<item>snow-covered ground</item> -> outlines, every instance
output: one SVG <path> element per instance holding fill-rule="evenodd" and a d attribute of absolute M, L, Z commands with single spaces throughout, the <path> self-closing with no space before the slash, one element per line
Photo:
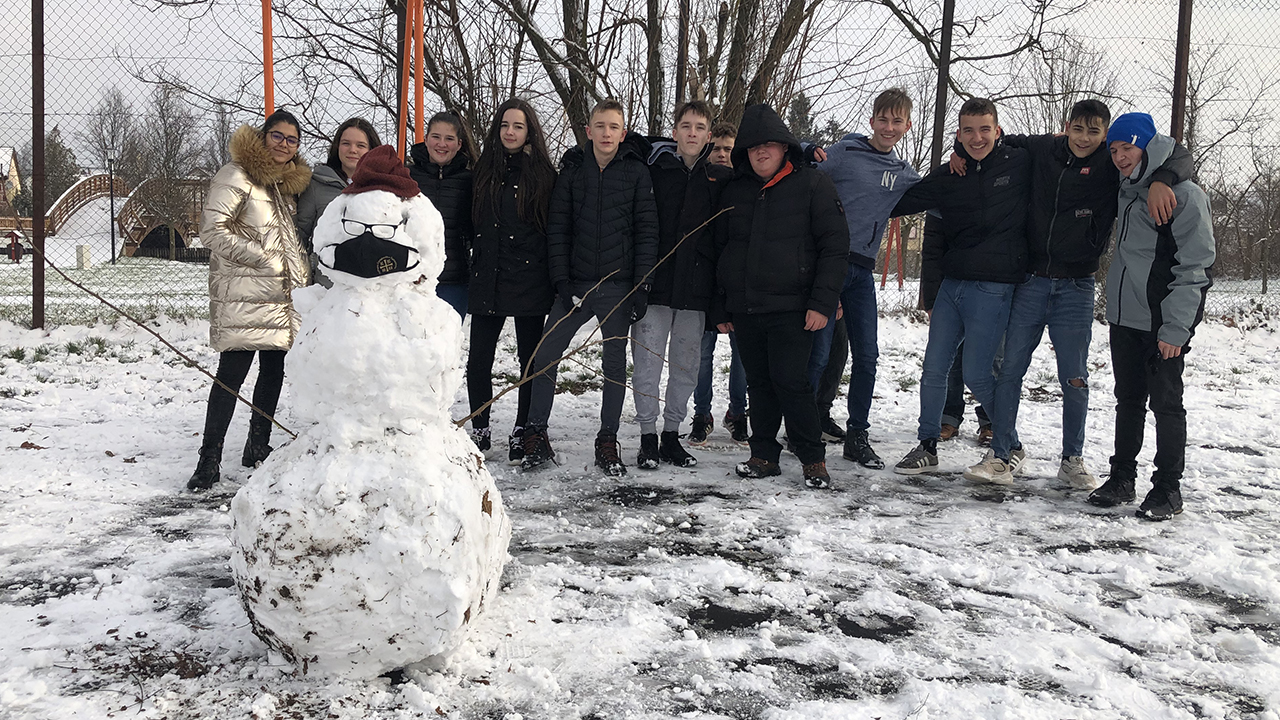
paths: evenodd
<path fill-rule="evenodd" d="M 206 379 L 138 329 L 125 326 L 63 327 L 46 334 L 0 323 L 0 716 L 7 718 L 659 718 L 1280 718 L 1280 564 L 1275 553 L 1280 495 L 1280 337 L 1268 329 L 1201 328 L 1186 371 L 1189 436 L 1186 512 L 1167 524 L 1145 524 L 1125 510 L 1097 511 L 1054 479 L 1060 434 L 1058 392 L 1047 341 L 1028 375 L 1021 427 L 1029 452 L 1029 475 L 1008 491 L 969 487 L 956 474 L 980 456 L 967 422 L 964 437 L 943 447 L 943 474 L 910 480 L 860 469 L 831 454 L 835 491 L 805 490 L 795 458 L 784 454 L 783 477 L 744 483 L 731 470 L 746 454 L 718 427 L 695 470 L 632 471 L 622 480 L 606 479 L 589 467 L 600 396 L 590 370 L 577 369 L 557 400 L 551 433 L 561 466 L 525 476 L 505 466 L 505 442 L 489 458 L 516 529 L 502 592 L 476 621 L 462 650 L 442 667 L 410 669 L 400 683 L 336 681 L 305 675 L 269 654 L 251 633 L 228 571 L 229 500 L 249 474 L 238 462 L 248 416 L 238 410 L 224 458 L 224 481 L 210 493 L 194 496 L 183 488 L 195 462 L 208 387 Z M 890 463 L 912 446 L 924 328 L 899 316 L 881 321 L 882 352 L 871 438 Z M 1111 382 L 1105 327 L 1095 327 L 1088 465 L 1103 472 L 1112 442 Z M 215 364 L 204 321 L 159 321 L 157 329 L 203 365 Z M 505 434 L 514 412 L 514 394 L 495 405 L 494 434 Z M 723 413 L 727 343 L 719 344 L 717 419 Z M 497 371 L 515 374 L 514 341 L 508 336 Z M 629 423 L 622 434 L 627 458 L 633 461 L 638 429 Z M 288 383 L 281 418 L 290 425 Z"/>

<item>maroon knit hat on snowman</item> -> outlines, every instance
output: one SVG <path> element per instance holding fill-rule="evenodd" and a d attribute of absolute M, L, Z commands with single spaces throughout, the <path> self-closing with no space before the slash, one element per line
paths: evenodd
<path fill-rule="evenodd" d="M 381 145 L 367 152 L 359 161 L 350 183 L 342 192 L 348 194 L 379 190 L 389 192 L 406 199 L 415 197 L 421 193 L 417 184 L 411 177 L 408 169 L 399 157 L 392 145 Z"/>

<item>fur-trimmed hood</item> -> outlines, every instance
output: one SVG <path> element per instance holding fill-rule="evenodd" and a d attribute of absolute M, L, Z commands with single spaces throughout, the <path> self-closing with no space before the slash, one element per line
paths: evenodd
<path fill-rule="evenodd" d="M 261 186 L 279 185 L 280 193 L 291 196 L 296 196 L 302 193 L 310 183 L 312 172 L 305 162 L 298 156 L 287 164 L 281 165 L 275 162 L 266 148 L 262 130 L 249 125 L 242 125 L 233 135 L 229 144 L 229 150 L 232 161 L 242 168 L 250 181 Z"/>

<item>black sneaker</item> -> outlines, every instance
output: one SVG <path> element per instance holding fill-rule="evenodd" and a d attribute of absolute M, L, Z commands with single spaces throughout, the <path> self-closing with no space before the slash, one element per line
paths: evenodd
<path fill-rule="evenodd" d="M 541 466 L 554 459 L 555 454 L 550 445 L 545 429 L 531 429 L 524 432 L 522 439 L 523 447 L 523 456 L 520 467 L 524 470 L 530 470 Z"/>
<path fill-rule="evenodd" d="M 487 427 L 473 428 L 469 434 L 473 442 L 481 453 L 487 452 L 491 447 L 491 437 L 490 428 L 486 426 Z"/>
<path fill-rule="evenodd" d="M 714 419 L 712 415 L 708 414 L 695 414 L 692 421 L 692 426 L 688 441 L 692 444 L 699 445 L 705 443 L 710 433 L 714 428 Z"/>
<path fill-rule="evenodd" d="M 843 458 L 855 462 L 867 468 L 879 470 L 884 468 L 884 462 L 869 444 L 868 434 L 866 430 L 854 430 L 848 432 L 844 441 Z"/>
<path fill-rule="evenodd" d="M 640 449 L 638 453 L 636 462 L 638 468 L 646 470 L 656 470 L 659 466 L 659 462 L 660 454 L 658 444 L 658 435 L 655 433 L 646 433 L 641 436 Z"/>
<path fill-rule="evenodd" d="M 678 431 L 664 431 L 661 435 L 661 443 L 658 449 L 658 457 L 663 461 L 679 467 L 693 467 L 697 465 L 697 460 L 680 445 Z"/>
<path fill-rule="evenodd" d="M 509 436 L 509 443 L 508 464 L 514 466 L 520 465 L 524 457 L 523 438 L 524 429 L 520 426 L 515 426 Z"/>
<path fill-rule="evenodd" d="M 725 421 L 725 426 L 730 432 L 733 440 L 738 443 L 747 443 L 749 438 L 748 421 L 748 415 L 746 413 L 738 415 L 732 415 L 726 414 Z"/>
<path fill-rule="evenodd" d="M 822 441 L 829 443 L 837 443 L 844 442 L 846 438 L 846 430 L 827 416 L 822 420 L 821 425 Z"/>
<path fill-rule="evenodd" d="M 804 465 L 803 470 L 803 474 L 806 486 L 810 488 L 819 489 L 827 489 L 831 487 L 831 480 L 824 461 L 817 462 Z"/>
<path fill-rule="evenodd" d="M 627 471 L 626 467 L 621 460 L 618 442 L 615 434 L 607 433 L 600 433 L 595 440 L 595 465 L 604 471 L 608 476 L 619 477 L 626 475 Z"/>
<path fill-rule="evenodd" d="M 1086 500 L 1090 504 L 1099 507 L 1107 508 L 1130 503 L 1135 499 L 1135 478 L 1117 475 L 1112 475 L 1104 484 L 1092 492 Z"/>
<path fill-rule="evenodd" d="M 1183 507 L 1180 489 L 1167 489 L 1157 484 L 1147 495 L 1135 514 L 1139 518 L 1151 521 L 1165 521 L 1183 512 Z"/>
<path fill-rule="evenodd" d="M 780 475 L 781 471 L 778 463 L 752 456 L 749 460 L 736 465 L 735 470 L 740 477 L 752 479 L 756 479 Z"/>

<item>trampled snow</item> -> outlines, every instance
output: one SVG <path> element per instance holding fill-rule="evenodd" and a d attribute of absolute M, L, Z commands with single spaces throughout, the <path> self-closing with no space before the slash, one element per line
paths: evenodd
<path fill-rule="evenodd" d="M 505 466 L 505 443 L 496 442 L 488 462 L 515 528 L 503 585 L 446 665 L 408 669 L 405 682 L 333 680 L 302 674 L 254 637 L 230 577 L 230 498 L 252 473 L 237 466 L 247 415 L 239 409 L 228 440 L 223 482 L 203 496 L 183 489 L 196 457 L 209 381 L 139 330 L 122 325 L 35 332 L 0 324 L 0 599 L 6 632 L 0 639 L 0 716 L 20 718 L 138 716 L 152 718 L 795 718 L 1280 718 L 1280 567 L 1275 550 L 1280 482 L 1280 339 L 1272 330 L 1201 327 L 1187 362 L 1188 462 L 1184 514 L 1165 524 L 1143 524 L 1126 509 L 1099 511 L 1056 481 L 1061 395 L 1047 341 L 1038 352 L 1025 384 L 1020 431 L 1030 453 L 1026 474 L 1008 491 L 966 485 L 957 473 L 979 458 L 971 412 L 960 439 L 942 446 L 942 474 L 911 479 L 860 469 L 830 453 L 834 491 L 805 490 L 795 458 L 784 454 L 782 477 L 742 482 L 731 471 L 747 454 L 718 426 L 693 469 L 632 470 L 621 480 L 604 478 L 590 467 L 599 401 L 598 354 L 566 367 L 557 403 L 550 430 L 560 467 L 525 475 Z M 881 355 L 871 438 L 885 459 L 893 462 L 914 444 L 918 376 L 926 328 L 901 316 L 881 319 Z M 1098 325 L 1091 357 L 1088 467 L 1103 473 L 1112 444 L 1112 385 L 1105 327 Z M 160 321 L 156 329 L 205 366 L 215 363 L 203 322 Z M 281 406 L 284 425 L 299 429 L 297 391 L 287 379 Z M 495 373 L 517 374 L 513 337 L 507 328 Z M 511 393 L 494 407 L 495 436 L 511 425 L 516 399 Z M 728 343 L 717 355 L 717 423 L 724 408 Z M 622 437 L 625 460 L 633 461 L 639 434 L 626 412 Z M 451 414 L 466 415 L 465 391 L 458 392 Z"/>

